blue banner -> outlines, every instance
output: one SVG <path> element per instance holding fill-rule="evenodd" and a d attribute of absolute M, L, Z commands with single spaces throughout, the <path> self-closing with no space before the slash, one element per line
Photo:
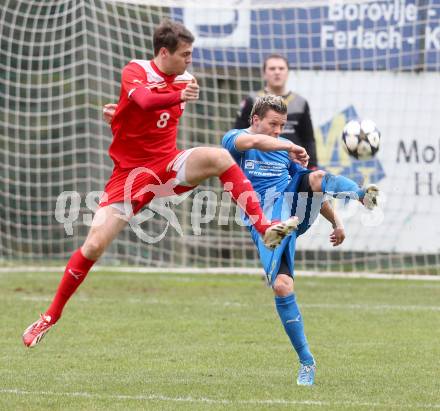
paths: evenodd
<path fill-rule="evenodd" d="M 266 55 L 279 52 L 288 58 L 292 69 L 345 70 L 367 70 L 440 71 L 440 0 L 394 0 L 390 1 L 360 2 L 359 4 L 339 2 L 323 7 L 271 9 L 253 10 L 249 8 L 240 8 L 227 10 L 207 9 L 172 9 L 172 17 L 183 22 L 196 36 L 194 63 L 201 65 L 261 66 Z"/>

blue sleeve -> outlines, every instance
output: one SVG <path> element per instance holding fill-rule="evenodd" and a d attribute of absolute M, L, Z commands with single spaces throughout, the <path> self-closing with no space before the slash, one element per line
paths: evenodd
<path fill-rule="evenodd" d="M 291 160 L 288 169 L 289 174 L 292 176 L 299 172 L 307 171 L 309 169 L 307 169 L 296 163 L 292 161 Z"/>
<path fill-rule="evenodd" d="M 243 156 L 244 152 L 238 151 L 235 145 L 235 142 L 238 136 L 244 132 L 244 130 L 238 129 L 232 129 L 225 134 L 222 140 L 222 147 L 223 147 L 228 150 L 231 155 L 237 163 L 239 163 L 242 156 Z"/>

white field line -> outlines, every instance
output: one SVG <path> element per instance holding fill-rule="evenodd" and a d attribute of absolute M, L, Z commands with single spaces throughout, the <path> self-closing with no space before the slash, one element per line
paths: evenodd
<path fill-rule="evenodd" d="M 440 409 L 440 404 L 394 404 L 374 402 L 340 401 L 293 400 L 276 399 L 264 400 L 239 400 L 219 399 L 202 397 L 196 398 L 188 396 L 184 397 L 172 397 L 155 394 L 126 395 L 120 394 L 100 394 L 85 392 L 62 392 L 40 391 L 30 391 L 18 389 L 0 389 L 0 394 L 11 394 L 19 396 L 29 395 L 36 396 L 61 397 L 78 397 L 91 399 L 106 400 L 153 401 L 191 403 L 219 404 L 230 405 L 248 404 L 257 405 L 287 405 L 324 406 L 354 406 L 370 408 L 374 408 L 378 407 L 385 408 L 396 408 L 400 409 L 404 408 L 415 409 Z"/>
<path fill-rule="evenodd" d="M 303 307 L 312 308 L 334 309 L 367 310 L 377 310 L 382 311 L 386 310 L 409 311 L 436 311 L 440 312 L 440 306 L 416 305 L 404 305 L 382 304 L 372 305 L 374 304 L 340 304 L 324 303 L 314 304 L 303 303 L 299 304 Z"/>
<path fill-rule="evenodd" d="M 195 268 L 191 267 L 183 268 L 177 267 L 162 268 L 154 267 L 150 268 L 140 267 L 122 267 L 97 266 L 91 270 L 97 272 L 103 271 L 110 272 L 137 273 L 143 273 L 147 274 L 162 273 L 191 274 L 212 274 L 235 275 L 239 274 L 250 275 L 264 275 L 264 271 L 259 268 L 227 268 L 223 267 L 203 268 Z M 371 273 L 335 272 L 322 272 L 306 271 L 298 270 L 295 274 L 302 277 L 333 278 L 356 278 L 373 279 L 396 280 L 411 280 L 434 281 L 440 281 L 440 275 L 420 275 L 398 274 Z M 0 267 L 0 273 L 16 273 L 39 272 L 56 272 L 61 273 L 65 270 L 64 266 L 55 267 L 29 266 L 15 266 L 13 267 Z"/>
<path fill-rule="evenodd" d="M 344 304 L 322 303 L 301 303 L 300 306 L 306 308 L 329 309 L 356 310 L 400 311 L 429 311 L 440 312 L 440 306 L 424 305 L 404 305 L 382 304 Z M 216 301 L 211 300 L 202 302 L 198 300 L 196 301 L 186 301 L 183 305 L 192 305 L 197 306 L 201 304 L 211 306 L 220 306 L 236 308 L 246 307 L 250 307 L 251 304 L 242 303 L 231 301 Z M 172 304 L 171 300 L 151 298 L 124 298 L 118 297 L 119 301 L 124 301 L 131 304 L 149 305 Z M 53 299 L 53 296 L 23 295 L 18 294 L 11 297 L 4 297 L 11 299 L 16 299 L 24 301 L 49 302 Z M 92 302 L 114 302 L 114 299 L 108 298 L 93 298 L 85 296 L 76 296 L 75 301 Z"/>

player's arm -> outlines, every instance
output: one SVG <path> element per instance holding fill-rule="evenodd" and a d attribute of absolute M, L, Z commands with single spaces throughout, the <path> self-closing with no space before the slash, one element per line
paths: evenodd
<path fill-rule="evenodd" d="M 162 93 L 157 93 L 153 92 L 153 85 L 149 82 L 144 69 L 134 61 L 125 66 L 122 72 L 121 84 L 122 90 L 130 100 L 134 101 L 139 107 L 146 111 L 150 111 L 167 108 L 182 102 L 197 100 L 199 95 L 199 87 L 194 78 L 187 84 L 185 89 Z"/>
<path fill-rule="evenodd" d="M 309 156 L 304 148 L 289 141 L 279 139 L 262 134 L 252 134 L 242 133 L 235 139 L 235 148 L 239 151 L 243 152 L 252 149 L 256 149 L 264 152 L 277 151 L 287 151 L 291 160 L 305 167 L 306 167 L 308 162 Z"/>
<path fill-rule="evenodd" d="M 195 81 L 189 83 L 185 89 L 171 93 L 158 94 L 154 94 L 146 87 L 133 89 L 129 97 L 133 100 L 143 109 L 147 111 L 169 107 L 182 102 L 197 100 L 199 95 L 199 87 Z M 109 103 L 103 106 L 103 119 L 110 125 L 117 109 L 118 105 L 113 103 Z"/>
<path fill-rule="evenodd" d="M 135 89 L 129 96 L 139 107 L 146 111 L 150 111 L 167 108 L 182 102 L 193 101 L 199 99 L 199 86 L 195 81 L 188 83 L 185 89 L 167 93 L 153 93 L 148 86 Z"/>
<path fill-rule="evenodd" d="M 323 202 L 320 212 L 322 216 L 328 220 L 331 224 L 333 229 L 332 233 L 330 235 L 330 242 L 334 245 L 332 246 L 337 246 L 341 244 L 345 239 L 345 231 L 342 222 L 336 212 L 332 206 L 331 202 L 328 200 Z"/>

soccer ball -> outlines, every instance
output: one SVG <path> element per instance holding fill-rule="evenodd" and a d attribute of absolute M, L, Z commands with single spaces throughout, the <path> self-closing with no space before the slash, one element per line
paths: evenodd
<path fill-rule="evenodd" d="M 365 160 L 373 157 L 378 151 L 380 144 L 380 132 L 375 123 L 371 120 L 352 120 L 347 123 L 344 128 L 342 134 L 343 145 L 349 155 L 357 159 Z"/>

